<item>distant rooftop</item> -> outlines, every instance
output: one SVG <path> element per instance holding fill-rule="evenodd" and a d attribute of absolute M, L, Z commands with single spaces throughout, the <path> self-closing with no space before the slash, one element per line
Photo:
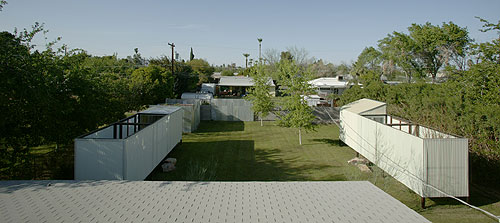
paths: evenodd
<path fill-rule="evenodd" d="M 220 79 L 218 86 L 240 86 L 247 87 L 252 86 L 254 85 L 254 81 L 253 78 L 244 76 L 222 76 Z M 270 77 L 267 84 L 270 86 L 275 86 L 271 78 Z"/>
<path fill-rule="evenodd" d="M 430 222 L 423 217 L 369 182 L 340 181 L 326 182 L 221 182 L 121 181 L 0 181 L 0 222 L 388 222 Z"/>
<path fill-rule="evenodd" d="M 349 83 L 345 80 L 344 80 L 338 76 L 339 77 L 325 77 L 319 78 L 309 81 L 310 84 L 316 87 L 346 87 L 348 84 Z"/>
<path fill-rule="evenodd" d="M 362 114 L 368 111 L 370 111 L 381 107 L 386 106 L 386 103 L 370 99 L 364 98 L 357 101 L 355 101 L 343 106 L 342 109 L 345 109 L 351 112 L 358 114 Z"/>

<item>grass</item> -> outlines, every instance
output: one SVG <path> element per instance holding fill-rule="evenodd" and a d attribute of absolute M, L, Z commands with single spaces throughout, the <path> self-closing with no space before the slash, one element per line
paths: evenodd
<path fill-rule="evenodd" d="M 158 168 L 150 176 L 151 180 L 204 180 L 227 181 L 319 181 L 368 180 L 409 207 L 415 210 L 432 222 L 495 222 L 481 213 L 471 209 L 451 199 L 444 198 L 436 199 L 427 199 L 426 209 L 420 209 L 420 197 L 376 167 L 373 167 L 373 173 L 361 173 L 357 167 L 348 165 L 347 161 L 355 156 L 355 152 L 347 146 L 340 145 L 338 129 L 335 125 L 322 125 L 318 127 L 317 131 L 303 134 L 303 146 L 298 145 L 298 132 L 294 129 L 277 127 L 273 122 L 265 122 L 265 126 L 261 127 L 259 122 L 202 122 L 195 133 L 183 135 L 183 143 L 175 148 L 168 156 L 177 158 L 176 170 L 165 174 Z M 500 216 L 500 194 L 488 189 L 472 186 L 471 191 L 471 203 Z"/>

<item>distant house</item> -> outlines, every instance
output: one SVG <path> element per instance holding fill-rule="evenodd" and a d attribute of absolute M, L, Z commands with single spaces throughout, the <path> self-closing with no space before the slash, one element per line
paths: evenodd
<path fill-rule="evenodd" d="M 319 78 L 309 81 L 309 85 L 310 84 L 316 89 L 317 93 L 321 98 L 325 98 L 330 94 L 334 94 L 341 95 L 348 87 L 349 89 L 348 81 L 344 79 L 344 76 L 339 76 L 335 77 L 327 77 Z"/>
<path fill-rule="evenodd" d="M 253 78 L 244 76 L 222 76 L 219 81 L 217 85 L 216 94 L 221 97 L 241 97 L 247 95 L 248 91 L 250 87 L 254 86 L 254 82 Z M 271 95 L 275 96 L 275 85 L 270 77 L 267 84 L 269 85 L 269 91 Z"/>
<path fill-rule="evenodd" d="M 221 76 L 221 72 L 215 72 L 210 76 L 215 80 L 219 80 L 220 79 L 222 75 Z"/>

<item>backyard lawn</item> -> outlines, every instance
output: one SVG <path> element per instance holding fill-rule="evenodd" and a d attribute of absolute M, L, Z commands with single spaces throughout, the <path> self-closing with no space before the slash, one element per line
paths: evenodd
<path fill-rule="evenodd" d="M 420 197 L 395 180 L 373 166 L 373 173 L 363 173 L 356 167 L 346 163 L 357 154 L 351 149 L 338 142 L 338 128 L 334 125 L 321 125 L 313 132 L 303 134 L 303 146 L 298 145 L 298 133 L 296 129 L 278 127 L 272 122 L 265 122 L 264 127 L 260 127 L 260 122 L 218 122 L 208 121 L 201 123 L 198 130 L 194 133 L 183 135 L 183 143 L 175 148 L 168 156 L 177 159 L 176 170 L 164 174 L 159 167 L 150 176 L 150 180 L 169 180 L 240 181 L 323 181 L 368 180 L 377 186 L 433 222 L 490 222 L 494 221 L 481 213 L 450 199 L 427 199 L 426 209 L 420 209 Z M 471 187 L 471 203 L 500 216 L 500 195 L 495 192 L 483 192 L 477 187 Z"/>

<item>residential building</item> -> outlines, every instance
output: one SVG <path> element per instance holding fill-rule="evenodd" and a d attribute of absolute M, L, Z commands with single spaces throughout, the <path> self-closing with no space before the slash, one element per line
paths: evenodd
<path fill-rule="evenodd" d="M 250 87 L 254 86 L 254 82 L 253 78 L 245 76 L 222 76 L 219 81 L 217 85 L 216 94 L 220 97 L 242 97 L 247 95 Z M 270 77 L 267 83 L 269 87 L 269 91 L 272 96 L 275 96 L 275 85 L 272 79 Z"/>

